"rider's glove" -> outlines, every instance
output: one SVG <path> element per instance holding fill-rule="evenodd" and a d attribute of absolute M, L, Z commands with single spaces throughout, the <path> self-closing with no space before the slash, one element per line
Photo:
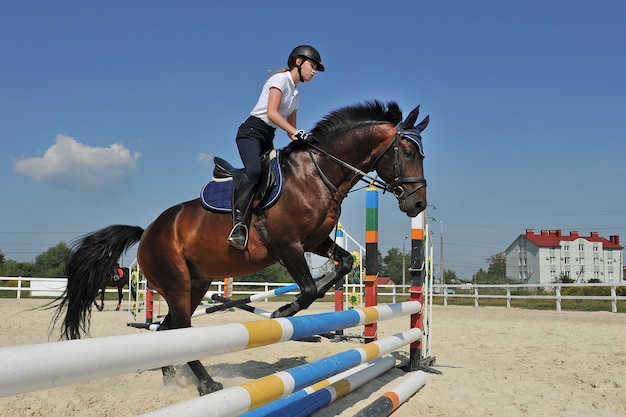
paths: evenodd
<path fill-rule="evenodd" d="M 306 143 L 316 143 L 317 141 L 314 137 L 313 135 L 307 133 L 303 130 L 299 130 L 294 133 L 294 137 L 299 141 Z"/>

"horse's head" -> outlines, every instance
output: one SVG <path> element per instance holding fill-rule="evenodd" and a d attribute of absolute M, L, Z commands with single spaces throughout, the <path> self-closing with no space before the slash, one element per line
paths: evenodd
<path fill-rule="evenodd" d="M 319 177 L 329 190 L 343 198 L 356 182 L 362 180 L 392 193 L 397 197 L 401 210 L 413 218 L 426 208 L 426 182 L 423 171 L 423 161 L 424 155 L 421 139 L 421 133 L 428 125 L 428 116 L 415 126 L 419 111 L 418 105 L 402 123 L 402 113 L 396 102 L 390 102 L 386 105 L 378 101 L 363 104 L 347 107 L 332 112 L 316 125 L 312 133 L 319 141 L 314 144 L 291 143 L 289 150 L 305 151 L 305 161 L 314 160 L 310 170 Z M 367 173 L 375 170 L 382 180 L 370 177 Z M 320 155 L 314 158 L 313 152 Z"/>
<path fill-rule="evenodd" d="M 428 116 L 415 126 L 419 112 L 419 105 L 409 113 L 405 121 L 398 124 L 396 130 L 386 147 L 375 162 L 374 167 L 377 172 L 386 183 L 384 188 L 392 192 L 398 200 L 400 210 L 406 213 L 409 217 L 414 217 L 426 208 L 427 203 L 426 192 L 426 181 L 423 168 L 424 153 L 421 136 L 421 132 L 427 127 L 429 120 Z"/>

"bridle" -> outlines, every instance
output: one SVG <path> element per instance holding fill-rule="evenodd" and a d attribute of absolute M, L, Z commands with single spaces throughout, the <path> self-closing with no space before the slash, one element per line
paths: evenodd
<path fill-rule="evenodd" d="M 373 177 L 324 150 L 309 141 L 307 150 L 315 167 L 323 182 L 333 191 L 345 198 L 346 194 L 340 191 L 328 178 L 323 172 L 314 158 L 310 148 L 314 149 L 329 159 L 346 168 L 354 172 L 355 176 L 360 176 L 360 180 L 365 182 L 372 186 L 383 190 L 383 192 L 390 192 L 401 202 L 422 188 L 426 186 L 426 179 L 419 177 L 401 177 L 400 166 L 400 159 L 399 155 L 400 151 L 399 142 L 401 138 L 412 141 L 416 146 L 423 158 L 424 154 L 422 145 L 414 135 L 402 130 L 398 125 L 394 138 L 377 157 L 373 163 L 371 171 L 375 169 L 378 163 L 387 153 L 392 147 L 394 151 L 394 178 L 389 184 L 376 177 Z M 407 193 L 401 186 L 403 184 L 411 184 L 419 182 L 419 186 Z"/>

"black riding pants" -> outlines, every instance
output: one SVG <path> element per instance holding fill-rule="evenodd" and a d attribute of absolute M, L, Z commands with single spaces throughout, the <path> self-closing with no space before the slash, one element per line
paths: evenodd
<path fill-rule="evenodd" d="M 262 120 L 251 115 L 247 120 L 242 123 L 237 132 L 236 141 L 238 148 L 244 167 L 244 171 L 249 179 L 254 183 L 258 183 L 261 175 L 261 155 L 269 150 L 273 149 L 273 141 L 275 134 L 275 128 L 269 126 Z"/>

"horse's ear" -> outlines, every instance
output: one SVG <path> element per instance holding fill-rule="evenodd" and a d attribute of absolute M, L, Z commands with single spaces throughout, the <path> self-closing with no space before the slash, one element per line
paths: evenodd
<path fill-rule="evenodd" d="M 416 127 L 419 132 L 422 132 L 427 126 L 429 122 L 429 115 L 427 115 Z"/>
<path fill-rule="evenodd" d="M 419 107 L 419 105 L 411 111 L 405 120 L 402 124 L 402 128 L 405 129 L 414 129 L 415 127 L 414 125 L 416 121 L 419 114 L 420 105 Z"/>

